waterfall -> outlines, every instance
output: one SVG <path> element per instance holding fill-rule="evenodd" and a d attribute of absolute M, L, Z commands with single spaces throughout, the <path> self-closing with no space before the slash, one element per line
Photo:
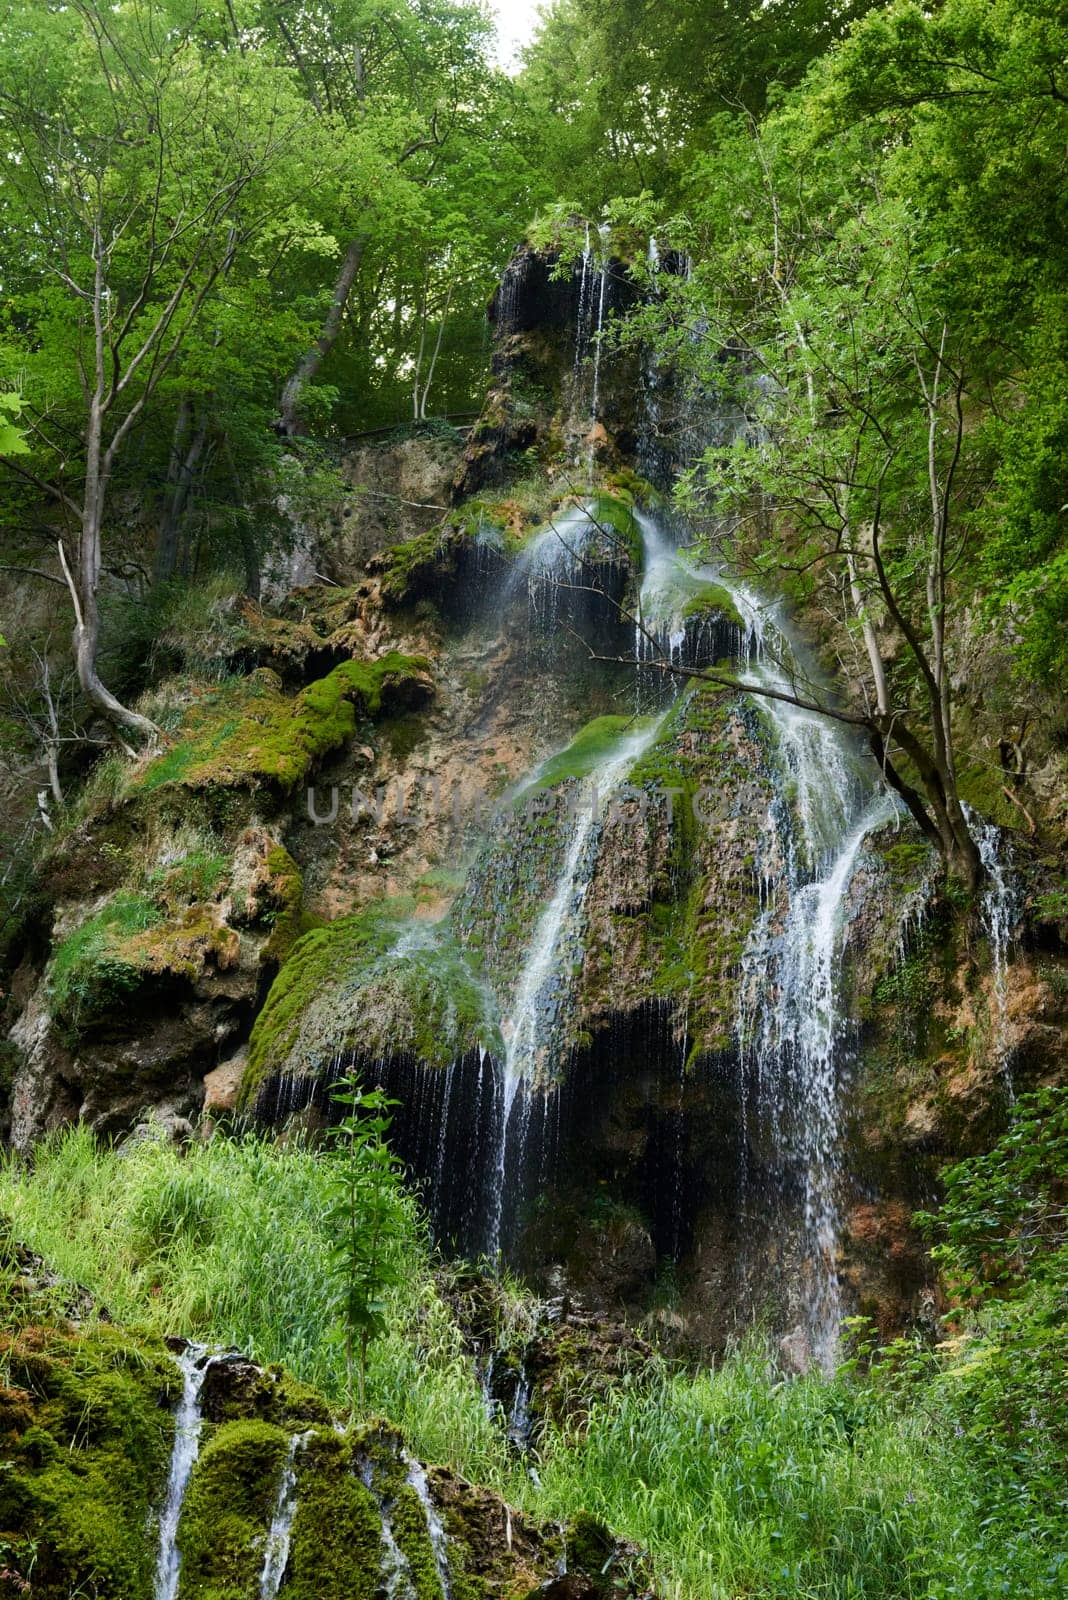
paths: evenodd
<path fill-rule="evenodd" d="M 281 1474 L 265 1550 L 264 1563 L 260 1574 L 259 1600 L 277 1600 L 288 1562 L 292 1529 L 297 1507 L 297 1482 L 296 1459 L 299 1452 L 313 1435 L 311 1430 L 291 1437 Z"/>
<path fill-rule="evenodd" d="M 200 1403 L 202 1387 L 213 1359 L 205 1346 L 190 1343 L 175 1359 L 183 1378 L 183 1391 L 175 1415 L 175 1433 L 169 1468 L 166 1493 L 159 1521 L 159 1541 L 153 1600 L 176 1600 L 181 1560 L 176 1538 L 183 1503 L 190 1476 L 198 1454 L 203 1419 Z"/>
<path fill-rule="evenodd" d="M 590 340 L 590 323 L 592 302 L 593 262 L 589 222 L 585 226 L 585 244 L 582 256 L 576 322 L 576 334 L 574 360 L 574 386 L 577 394 L 580 367 Z"/>
<path fill-rule="evenodd" d="M 788 702 L 754 694 L 753 703 L 770 727 L 778 767 L 776 793 L 766 818 L 760 856 L 763 906 L 742 953 L 743 983 L 736 1032 L 743 1084 L 742 1129 L 757 1120 L 771 1127 L 778 1160 L 799 1179 L 805 1269 L 800 1298 L 813 1357 L 825 1368 L 832 1368 L 841 1312 L 836 1260 L 840 1128 L 838 1074 L 844 1020 L 839 1011 L 837 964 L 847 899 L 858 854 L 868 833 L 897 814 L 897 807 L 838 723 Z M 719 570 L 689 562 L 651 518 L 642 517 L 647 566 L 640 596 L 639 659 L 679 660 L 686 645 L 681 612 L 693 581 L 716 582 L 728 592 L 747 626 L 739 651 L 755 687 L 805 694 L 805 675 L 779 616 Z"/>
<path fill-rule="evenodd" d="M 527 592 L 530 617 L 543 631 L 552 632 L 557 624 L 560 589 L 566 585 L 581 581 L 582 561 L 586 544 L 598 528 L 592 505 L 582 503 L 568 508 L 554 517 L 550 524 L 527 541 L 513 563 L 501 593 L 499 608 L 502 613 L 524 586 Z"/>
<path fill-rule="evenodd" d="M 452 1582 L 448 1554 L 448 1538 L 440 1514 L 431 1497 L 425 1469 L 418 1461 L 403 1455 L 407 1468 L 407 1481 L 418 1497 L 423 1507 L 437 1574 L 441 1588 L 443 1600 L 452 1600 Z"/>
<path fill-rule="evenodd" d="M 532 1427 L 532 1419 L 530 1407 L 532 1394 L 532 1383 L 527 1370 L 525 1355 L 520 1361 L 515 1392 L 508 1420 L 507 1433 L 509 1439 L 521 1454 L 525 1454 L 530 1448 Z"/>
<path fill-rule="evenodd" d="M 1020 911 L 1017 885 L 1009 852 L 1001 829 L 996 824 L 982 820 L 972 811 L 966 808 L 966 820 L 975 837 L 985 875 L 980 904 L 980 915 L 991 953 L 993 1009 L 993 1053 L 995 1062 L 1004 1075 L 1010 1102 L 1015 1098 L 1007 1041 L 1008 957 L 1013 933 Z"/>
<path fill-rule="evenodd" d="M 386 1600 L 417 1600 L 417 1589 L 408 1559 L 398 1545 L 385 1499 L 375 1487 L 373 1463 L 365 1458 L 360 1467 L 360 1479 L 373 1496 L 378 1507 L 380 1519 L 381 1568 L 381 1588 Z"/>
<path fill-rule="evenodd" d="M 781 868 L 780 888 L 788 895 L 784 913 L 777 895 L 765 892 L 765 910 L 753 928 L 742 958 L 747 981 L 736 1027 L 743 1072 L 755 1098 L 754 1113 L 771 1124 L 782 1159 L 801 1175 L 804 1262 L 799 1296 L 812 1356 L 826 1371 L 834 1368 L 841 1310 L 836 1254 L 838 1227 L 837 1190 L 840 1174 L 839 1059 L 845 1020 L 840 1014 L 837 971 L 846 905 L 857 856 L 869 832 L 897 816 L 897 804 L 862 763 L 845 730 L 830 719 L 782 700 L 762 697 L 756 702 L 773 730 L 780 764 L 780 787 L 766 820 L 763 853 Z M 790 645 L 780 622 L 759 617 L 753 597 L 739 588 L 738 605 L 752 615 L 756 640 L 751 681 L 788 693 L 798 692 Z"/>
<path fill-rule="evenodd" d="M 509 1014 L 504 1021 L 505 1055 L 500 1073 L 495 1177 L 486 1233 L 486 1254 L 494 1262 L 501 1254 L 503 1216 L 510 1169 L 522 1167 L 530 1121 L 531 1099 L 526 1086 L 551 1083 L 558 1018 L 568 990 L 567 976 L 579 951 L 582 906 L 593 876 L 603 803 L 611 798 L 637 760 L 656 740 L 663 718 L 648 722 L 619 738 L 592 774 L 584 794 L 569 798 L 570 838 L 553 893 L 538 919 L 524 958 Z"/>

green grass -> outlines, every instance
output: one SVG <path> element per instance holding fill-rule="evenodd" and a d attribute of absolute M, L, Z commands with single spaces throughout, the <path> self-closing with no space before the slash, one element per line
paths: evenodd
<path fill-rule="evenodd" d="M 31 1241 L 62 1276 L 88 1287 L 118 1320 L 158 1333 L 175 1332 L 241 1348 L 261 1364 L 281 1363 L 341 1406 L 345 1392 L 344 1351 L 335 1330 L 326 1260 L 332 1243 L 323 1218 L 331 1197 L 323 1157 L 300 1145 L 280 1146 L 259 1140 L 215 1141 L 183 1155 L 163 1140 L 148 1140 L 118 1154 L 98 1146 L 87 1129 L 78 1128 L 50 1137 L 36 1152 L 32 1176 L 12 1162 L 0 1171 L 0 1211 L 10 1215 L 16 1237 Z M 469 1470 L 487 1477 L 499 1470 L 505 1454 L 486 1417 L 480 1391 L 460 1348 L 459 1337 L 433 1287 L 428 1254 L 413 1205 L 403 1247 L 412 1262 L 404 1288 L 390 1294 L 389 1333 L 372 1351 L 368 1383 L 368 1410 L 389 1416 L 428 1459 L 462 1458 Z"/>
<path fill-rule="evenodd" d="M 1022 1449 L 981 1450 L 970 1434 L 969 1368 L 928 1358 L 892 1371 L 785 1379 L 755 1337 L 712 1371 L 681 1371 L 659 1359 L 585 1410 L 583 1424 L 552 1429 L 541 1442 L 536 1479 L 518 1463 L 486 1413 L 455 1326 L 435 1287 L 429 1253 L 413 1206 L 400 1247 L 408 1268 L 404 1285 L 391 1293 L 387 1334 L 372 1350 L 367 1409 L 400 1425 L 415 1451 L 500 1490 L 534 1516 L 565 1517 L 584 1509 L 650 1550 L 663 1600 L 988 1600 L 1055 1593 L 1065 1517 L 1032 1492 Z M 82 1128 L 46 1140 L 30 1173 L 13 1163 L 0 1170 L 0 1209 L 11 1214 L 14 1232 L 99 1296 L 116 1318 L 160 1332 L 175 1331 L 240 1347 L 262 1363 L 279 1362 L 342 1405 L 345 1369 L 327 1288 L 324 1159 L 303 1146 L 216 1140 L 183 1155 L 164 1142 L 147 1142 L 120 1155 L 100 1148 Z"/>

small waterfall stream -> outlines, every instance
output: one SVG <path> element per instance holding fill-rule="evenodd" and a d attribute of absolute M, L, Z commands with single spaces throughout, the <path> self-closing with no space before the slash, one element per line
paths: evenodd
<path fill-rule="evenodd" d="M 423 1508 L 436 1569 L 444 1600 L 452 1600 L 453 1588 L 448 1553 L 448 1539 L 441 1516 L 431 1496 L 425 1468 L 417 1461 L 405 1454 L 403 1458 L 407 1467 L 407 1482 L 416 1494 Z"/>
<path fill-rule="evenodd" d="M 283 1465 L 270 1527 L 266 1540 L 264 1561 L 260 1576 L 259 1600 L 277 1600 L 288 1563 L 292 1529 L 297 1507 L 297 1456 L 312 1435 L 311 1431 L 292 1435 Z"/>
<path fill-rule="evenodd" d="M 993 1028 L 992 1050 L 995 1062 L 1003 1074 L 1010 1103 L 1016 1099 L 1011 1069 L 1007 1034 L 1008 974 L 1008 958 L 1014 931 L 1020 912 L 1019 895 L 1010 853 L 1001 830 L 993 823 L 983 821 L 969 811 L 966 818 L 975 835 L 985 876 L 980 905 L 980 914 L 990 949 L 992 962 Z"/>
<path fill-rule="evenodd" d="M 651 719 L 619 739 L 590 775 L 577 806 L 571 805 L 571 834 L 554 890 L 539 918 L 521 967 L 511 1008 L 503 1027 L 506 1049 L 500 1075 L 496 1174 L 486 1236 L 486 1252 L 490 1260 L 497 1260 L 501 1251 L 502 1221 L 510 1167 L 521 1164 L 530 1118 L 530 1097 L 525 1088 L 551 1082 L 558 1017 L 568 993 L 567 977 L 580 946 L 582 905 L 592 880 L 596 859 L 596 841 L 606 806 L 642 754 L 653 744 L 663 720 Z"/>
<path fill-rule="evenodd" d="M 203 1420 L 200 1401 L 202 1388 L 213 1358 L 207 1348 L 201 1345 L 190 1344 L 175 1358 L 183 1378 L 183 1391 L 175 1416 L 175 1430 L 164 1502 L 160 1515 L 158 1551 L 153 1600 L 177 1600 L 181 1558 L 177 1543 L 177 1532 L 186 1490 L 199 1450 L 199 1443 Z"/>
<path fill-rule="evenodd" d="M 388 1505 L 375 1486 L 373 1463 L 368 1459 L 363 1462 L 360 1471 L 361 1481 L 374 1497 L 378 1507 L 380 1520 L 381 1564 L 381 1589 L 387 1600 L 417 1600 L 416 1587 L 410 1564 L 397 1542 Z"/>

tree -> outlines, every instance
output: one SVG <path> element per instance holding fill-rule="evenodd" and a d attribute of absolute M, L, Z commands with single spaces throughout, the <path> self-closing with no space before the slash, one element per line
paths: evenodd
<path fill-rule="evenodd" d="M 158 732 L 147 718 L 122 704 L 100 679 L 97 663 L 100 635 L 99 589 L 112 486 L 119 466 L 164 384 L 251 240 L 293 203 L 292 153 L 303 110 L 284 73 L 271 73 L 261 52 L 205 57 L 201 8 L 135 0 L 114 9 L 74 0 L 10 15 L 0 35 L 0 121 L 5 137 L 4 197 L 0 218 L 5 259 L 11 262 L 23 313 L 6 358 L 26 363 L 24 410 L 34 460 L 30 466 L 6 456 L 7 467 L 52 497 L 66 525 L 57 545 L 75 616 L 74 651 L 82 693 L 120 737 L 154 742 Z"/>
<path fill-rule="evenodd" d="M 349 1410 L 354 1411 L 354 1388 L 361 1408 L 365 1401 L 368 1354 L 371 1342 L 386 1330 L 384 1292 L 405 1280 L 405 1266 L 399 1244 L 411 1234 L 411 1207 L 403 1191 L 401 1170 L 384 1138 L 392 1122 L 388 1110 L 394 1103 L 379 1089 L 365 1091 L 355 1077 L 342 1077 L 331 1092 L 334 1104 L 350 1108 L 333 1131 L 332 1178 L 333 1197 L 325 1216 L 336 1241 L 329 1260 L 344 1344 Z"/>
<path fill-rule="evenodd" d="M 491 34 L 485 13 L 462 0 L 422 0 L 414 6 L 395 0 L 337 0 L 333 5 L 259 6 L 263 28 L 274 32 L 296 69 L 312 110 L 346 157 L 328 200 L 329 226 L 340 244 L 340 264 L 327 296 L 318 282 L 312 290 L 320 319 L 316 337 L 305 350 L 284 385 L 277 427 L 286 436 L 305 428 L 309 394 L 341 336 L 356 282 L 369 255 L 407 249 L 409 233 L 421 231 L 426 208 L 422 193 L 434 183 L 452 148 L 476 134 L 477 110 L 490 74 L 485 55 Z M 464 227 L 478 233 L 477 208 Z"/>
<path fill-rule="evenodd" d="M 759 134 L 754 144 L 765 187 L 766 254 L 749 252 L 747 303 L 719 295 L 710 321 L 718 343 L 736 351 L 707 378 L 743 419 L 730 449 L 713 448 L 686 481 L 691 505 L 710 495 L 729 522 L 716 541 L 731 543 L 759 507 L 765 535 L 753 558 L 758 571 L 803 580 L 856 643 L 844 665 L 860 689 L 861 708 L 844 712 L 823 708 L 864 728 L 886 778 L 954 874 L 975 888 L 983 870 L 958 794 L 947 629 L 951 574 L 967 557 L 969 494 L 964 414 L 968 375 L 950 313 L 930 286 L 932 274 L 904 209 L 885 202 L 837 218 L 832 249 L 791 254 L 785 235 L 795 228 L 811 238 L 814 220 L 785 214 Z"/>

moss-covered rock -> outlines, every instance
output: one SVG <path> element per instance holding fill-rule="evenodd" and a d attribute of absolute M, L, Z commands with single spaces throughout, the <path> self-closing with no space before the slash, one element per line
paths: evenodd
<path fill-rule="evenodd" d="M 270 1524 L 276 1489 L 288 1449 L 288 1436 L 278 1427 L 257 1419 L 226 1423 L 215 1429 L 202 1447 L 184 1500 L 176 1539 L 182 1562 L 181 1591 L 184 1600 L 254 1600 L 264 1557 L 264 1535 Z"/>
<path fill-rule="evenodd" d="M 172 747 L 145 766 L 132 780 L 131 789 L 145 795 L 172 785 L 187 789 L 256 788 L 267 785 L 283 795 L 291 793 L 307 776 L 315 764 L 355 736 L 358 712 L 373 717 L 386 706 L 397 709 L 424 701 L 431 690 L 426 660 L 392 652 L 371 661 L 347 660 L 291 698 L 283 694 L 278 677 L 264 668 L 231 684 L 203 691 L 188 708 Z"/>
<path fill-rule="evenodd" d="M 6 1568 L 27 1581 L 25 1591 L 46 1600 L 68 1600 L 73 1593 L 94 1593 L 102 1600 L 150 1600 L 155 1551 L 146 1535 L 167 1470 L 173 1430 L 170 1407 L 179 1387 L 174 1367 L 162 1347 L 99 1324 L 78 1333 L 45 1319 L 26 1323 L 0 1337 L 0 1357 L 7 1381 L 0 1389 L 0 1448 L 5 1464 L 0 1476 L 0 1532 Z"/>
<path fill-rule="evenodd" d="M 469 953 L 461 949 L 445 926 L 411 922 L 409 902 L 380 904 L 307 933 L 298 941 L 275 981 L 253 1030 L 240 1104 L 251 1108 L 264 1084 L 275 1075 L 311 1075 L 340 1054 L 356 1052 L 370 1061 L 406 1056 L 442 1068 L 467 1051 L 501 1047 L 494 1005 Z"/>
<path fill-rule="evenodd" d="M 326 1595 L 338 1594 L 348 1600 L 373 1600 L 380 1591 L 382 1568 L 382 1521 L 375 1497 L 355 1473 L 350 1442 L 337 1434 L 316 1433 L 301 1453 L 298 1478 L 299 1496 L 293 1526 L 285 1589 L 287 1600 L 319 1600 Z"/>

